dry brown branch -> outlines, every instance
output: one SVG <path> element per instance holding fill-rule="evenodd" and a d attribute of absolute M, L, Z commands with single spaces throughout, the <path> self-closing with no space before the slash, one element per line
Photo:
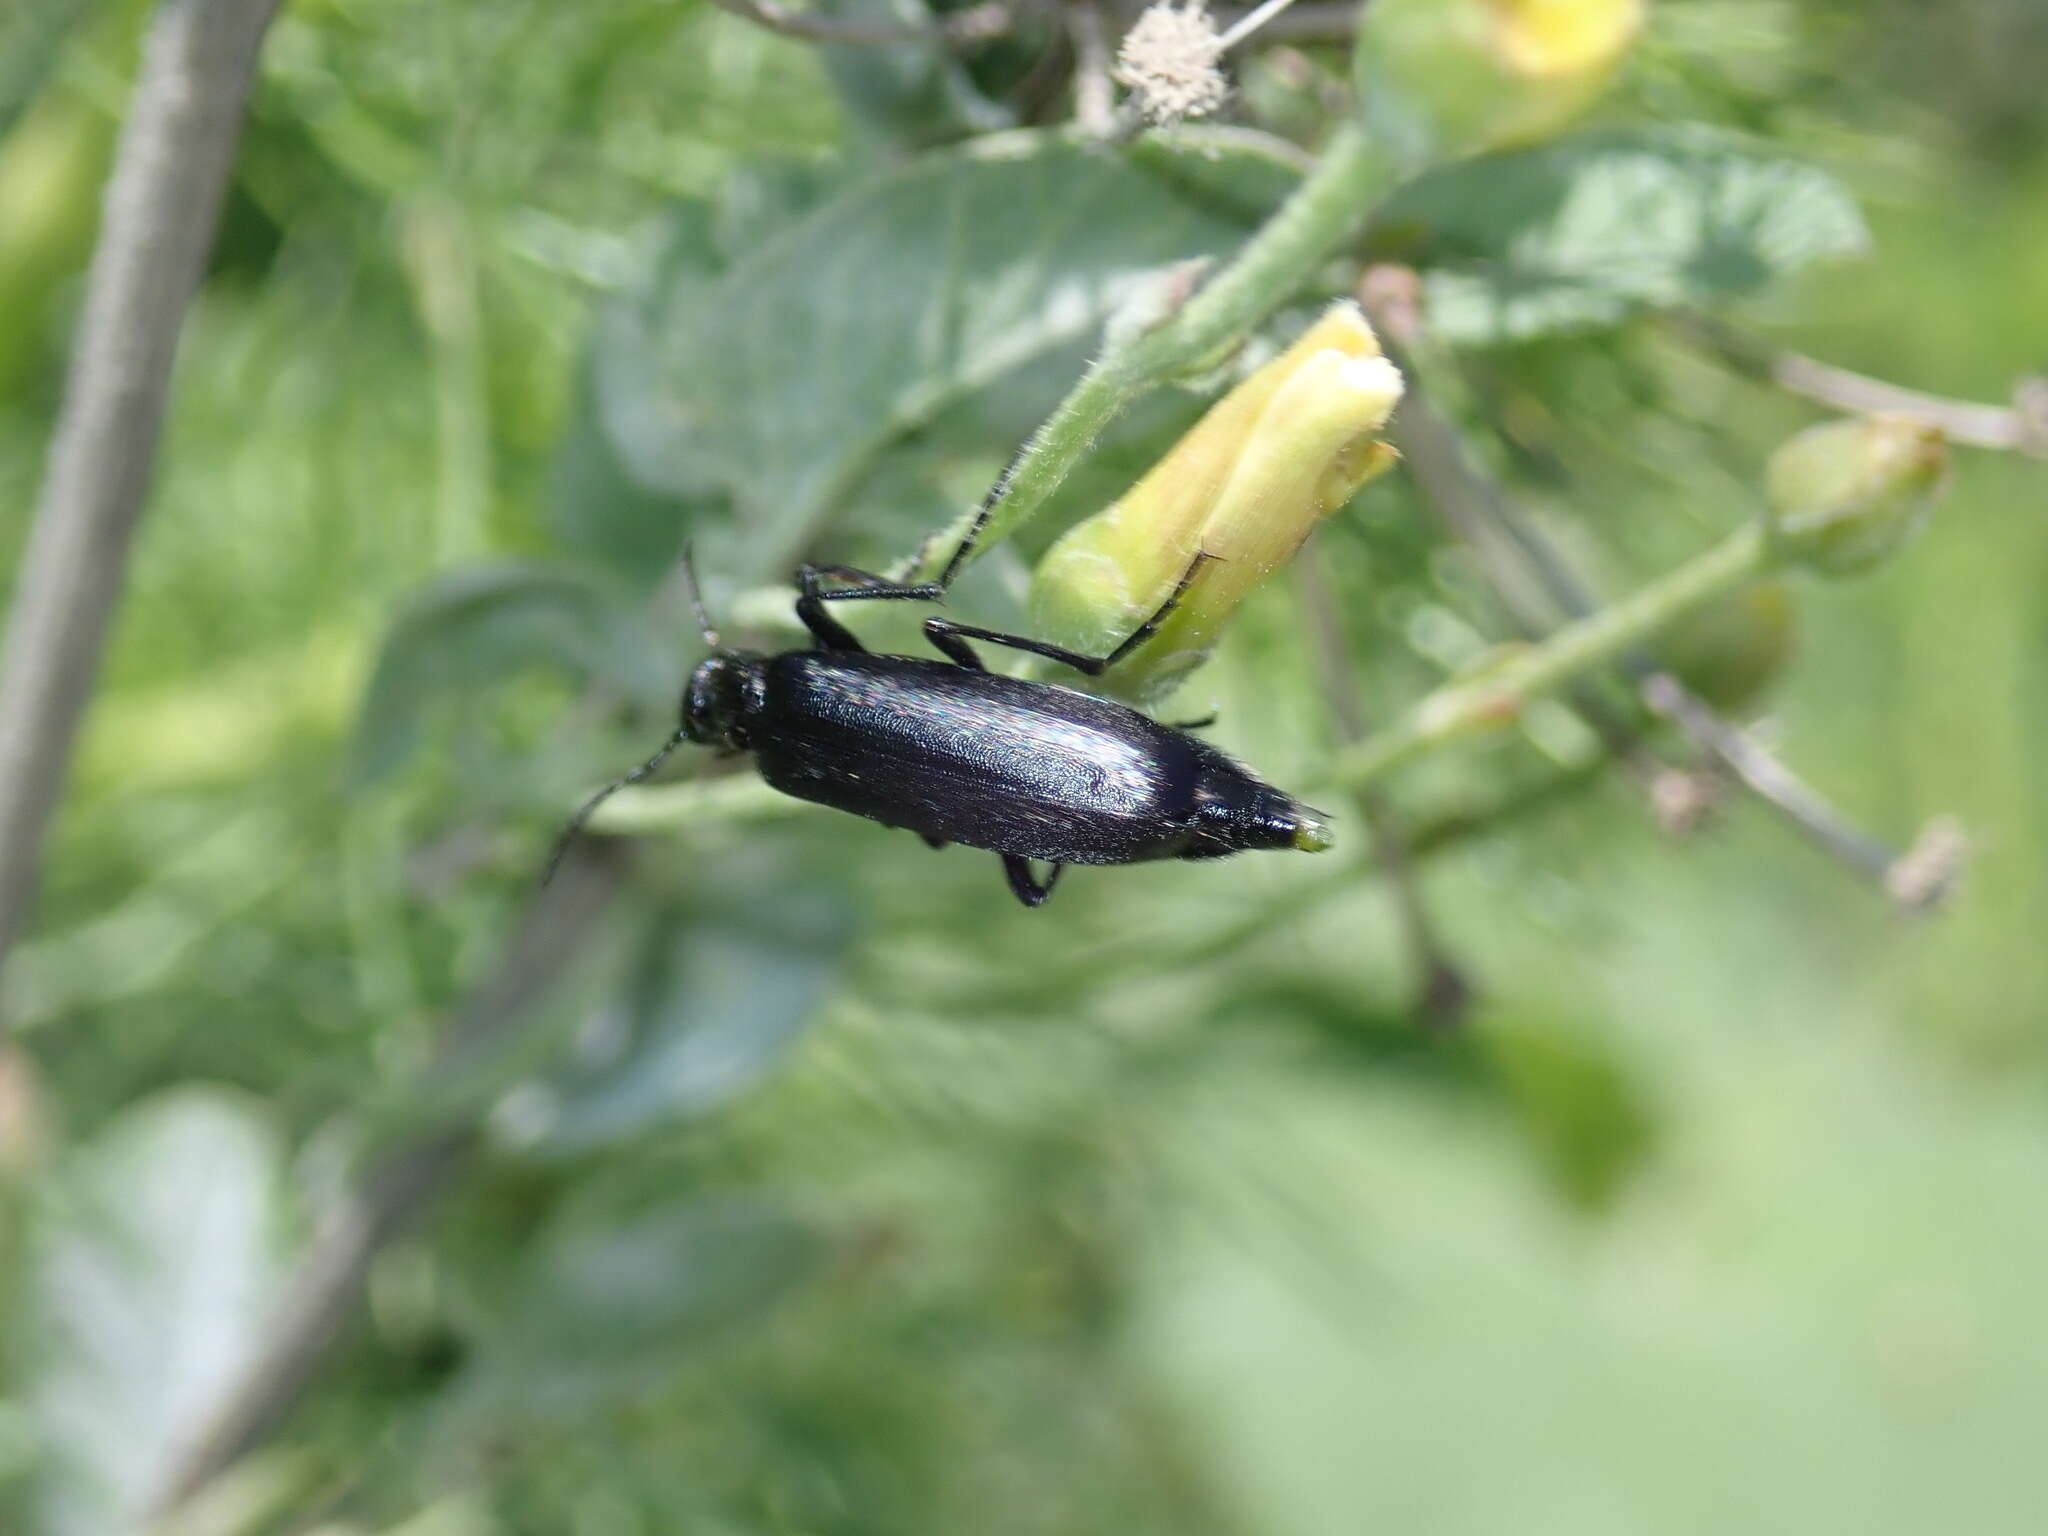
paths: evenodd
<path fill-rule="evenodd" d="M 152 20 L 109 185 L 63 400 L 28 545 L 19 569 L 0 667 L 0 963 L 18 935 L 33 897 L 42 842 L 61 791 L 74 740 L 97 676 L 105 638 L 122 587 L 128 550 L 149 488 L 178 336 L 212 241 L 256 61 L 277 0 L 163 0 Z"/>

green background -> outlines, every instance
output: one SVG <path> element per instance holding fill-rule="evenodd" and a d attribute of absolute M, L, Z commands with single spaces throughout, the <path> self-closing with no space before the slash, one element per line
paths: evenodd
<path fill-rule="evenodd" d="M 489 1060 L 431 1069 L 442 1018 L 491 961 L 565 807 L 658 741 L 697 641 L 665 575 L 685 528 L 732 623 L 798 552 L 887 560 L 970 501 L 1069 382 L 1132 273 L 1239 241 L 1287 178 L 1255 155 L 1040 158 L 947 204 L 910 159 L 1029 93 L 1028 37 L 952 73 L 895 49 L 837 60 L 693 4 L 305 0 L 272 33 L 219 249 L 186 331 L 156 488 L 28 937 L 0 996 L 19 1037 L 0 1095 L 10 1199 L 0 1485 L 11 1529 L 106 1532 L 252 1326 L 356 1158 L 447 1103 L 487 1104 L 488 1149 L 422 1228 L 377 1260 L 366 1307 L 270 1459 L 270 1514 L 219 1530 L 650 1533 L 2038 1531 L 2047 1517 L 2048 1329 L 2048 945 L 2048 536 L 2038 464 L 1968 450 L 1925 538 L 1868 580 L 1796 586 L 1797 647 L 1762 705 L 1782 755 L 1861 823 L 1902 844 L 1937 812 L 1962 818 L 1975 854 L 1954 903 L 1914 922 L 1750 804 L 1675 842 L 1623 773 L 1468 830 L 1425 864 L 1426 900 L 1477 1001 L 1457 1033 L 1417 1030 L 1407 954 L 1348 807 L 1341 855 L 1073 872 L 1043 912 L 1014 905 L 991 858 L 809 813 L 655 839 L 551 1006 Z M 1946 5 L 1668 0 L 1599 129 L 1704 124 L 1829 171 L 1862 205 L 1870 253 L 1756 287 L 1729 310 L 1789 346 L 1914 387 L 1996 402 L 2048 352 L 2048 25 L 2026 0 Z M 1769 448 L 1820 413 L 1706 366 L 1641 315 L 1461 353 L 1464 423 L 1544 524 L 1612 592 L 1668 567 L 1741 519 Z M 0 23 L 0 565 L 25 538 L 102 177 L 133 67 L 139 7 L 35 1 Z M 1341 513 L 1318 544 L 1382 721 L 1504 627 L 1397 473 Z M 1259 597 L 1187 697 L 1222 710 L 1216 739 L 1280 784 L 1309 782 L 1336 739 L 1289 588 Z M 1562 721 L 1425 766 L 1396 798 L 1426 820 L 1574 768 L 1584 732 Z M 1114 495 L 1200 403 L 1172 394 L 1135 412 L 1027 546 Z M 1312 138 L 1323 122 L 1278 66 L 1247 74 L 1248 119 Z M 1025 564 L 1005 549 L 957 600 L 988 622 L 1015 621 Z M 818 210 L 879 174 L 904 193 L 822 226 Z"/>

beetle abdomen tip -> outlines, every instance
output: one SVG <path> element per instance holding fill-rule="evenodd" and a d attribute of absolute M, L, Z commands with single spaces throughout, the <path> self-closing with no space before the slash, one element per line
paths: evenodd
<path fill-rule="evenodd" d="M 1291 845 L 1299 851 L 1312 852 L 1328 851 L 1334 844 L 1334 836 L 1326 822 L 1314 815 L 1302 814 L 1297 817 Z"/>

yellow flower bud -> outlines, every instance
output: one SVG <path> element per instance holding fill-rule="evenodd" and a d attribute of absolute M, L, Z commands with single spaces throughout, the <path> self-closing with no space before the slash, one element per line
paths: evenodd
<path fill-rule="evenodd" d="M 1579 115 L 1602 94 L 1626 58 L 1643 25 L 1646 0 L 1373 0 L 1361 23 L 1357 86 L 1371 124 L 1419 165 L 1549 137 Z"/>
<path fill-rule="evenodd" d="M 1205 658 L 1224 624 L 1246 595 L 1297 550 L 1319 520 L 1393 462 L 1393 451 L 1377 437 L 1403 393 L 1401 377 L 1356 305 L 1336 304 L 1295 343 L 1224 396 L 1120 501 L 1063 535 L 1038 565 L 1032 591 L 1033 633 L 1084 654 L 1106 654 L 1141 625 L 1171 593 L 1198 553 L 1211 556 L 1161 631 L 1103 678 L 1104 689 L 1144 703 L 1164 695 Z"/>
<path fill-rule="evenodd" d="M 1824 423 L 1794 436 L 1773 455 L 1767 471 L 1767 492 L 1787 553 L 1803 564 L 1831 575 L 1856 573 L 1891 555 L 1920 529 L 1945 483 L 1948 464 L 1947 442 L 1938 427 L 1899 417 L 1872 417 Z"/>

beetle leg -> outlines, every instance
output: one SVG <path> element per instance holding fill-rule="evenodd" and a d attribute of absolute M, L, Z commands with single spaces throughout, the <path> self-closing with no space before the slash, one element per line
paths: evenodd
<path fill-rule="evenodd" d="M 928 640 L 950 660 L 963 669 L 975 672 L 985 672 L 986 668 L 978 655 L 961 635 L 963 630 L 983 638 L 987 636 L 966 626 L 957 625 L 935 618 L 925 621 L 924 632 Z"/>
<path fill-rule="evenodd" d="M 947 847 L 948 843 L 945 839 L 926 834 L 919 834 L 929 847 L 935 850 L 941 850 Z"/>
<path fill-rule="evenodd" d="M 1215 724 L 1219 717 L 1219 713 L 1213 710 L 1205 716 L 1191 720 L 1179 722 L 1168 722 L 1170 728 L 1185 732 L 1190 732 L 1204 729 Z"/>
<path fill-rule="evenodd" d="M 864 650 L 852 633 L 826 616 L 820 604 L 829 601 L 868 600 L 942 601 L 971 551 L 976 547 L 997 503 L 1001 500 L 1016 467 L 1028 447 L 1028 443 L 1019 447 L 980 503 L 968 527 L 936 581 L 908 584 L 850 566 L 831 564 L 806 564 L 797 571 L 800 594 L 796 614 L 823 649 Z M 826 590 L 821 583 L 828 578 L 845 582 L 849 585 Z M 975 662 L 973 670 L 984 670 Z"/>
<path fill-rule="evenodd" d="M 825 612 L 825 602 L 849 600 L 935 600 L 943 595 L 943 588 L 935 584 L 909 586 L 850 566 L 805 564 L 797 572 L 799 595 L 796 605 L 797 616 L 817 642 L 820 649 L 860 652 L 866 649 L 852 633 Z M 848 586 L 827 589 L 823 584 L 826 578 L 848 582 Z"/>
<path fill-rule="evenodd" d="M 855 635 L 825 612 L 823 594 L 808 593 L 799 597 L 795 605 L 796 616 L 816 642 L 817 650 L 862 652 L 866 649 Z"/>
<path fill-rule="evenodd" d="M 983 670 L 964 640 L 975 639 L 1038 655 L 1069 666 L 1090 676 L 1098 676 L 1152 637 L 1181 602 L 1204 564 L 1222 557 L 1198 551 L 1168 597 L 1150 617 L 1104 657 L 1091 657 L 1048 642 L 933 617 L 925 621 L 924 631 L 928 639 L 949 658 L 974 670 Z"/>
<path fill-rule="evenodd" d="M 881 575 L 845 565 L 829 564 L 806 564 L 798 570 L 799 587 L 803 596 L 824 601 L 869 600 L 902 600 L 937 601 L 943 597 L 946 588 L 938 583 L 904 584 Z M 828 589 L 822 585 L 826 579 L 847 582 L 847 586 Z"/>
<path fill-rule="evenodd" d="M 941 593 L 949 589 L 969 555 L 979 542 L 996 506 L 1007 490 L 1018 465 L 1030 447 L 1028 441 L 1017 448 L 980 503 L 967 529 L 950 555 L 935 584 Z M 924 551 L 921 547 L 918 558 L 921 565 Z"/>
<path fill-rule="evenodd" d="M 1043 904 L 1049 897 L 1065 866 L 1058 863 L 1050 864 L 1042 884 L 1034 877 L 1029 860 L 1019 855 L 1000 855 L 1011 890 L 1026 907 L 1035 908 Z"/>

